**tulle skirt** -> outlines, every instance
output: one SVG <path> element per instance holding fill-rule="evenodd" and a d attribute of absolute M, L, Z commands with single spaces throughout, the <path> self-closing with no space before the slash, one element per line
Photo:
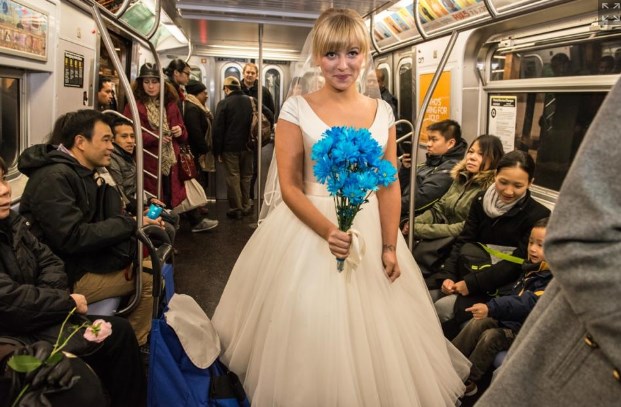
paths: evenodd
<path fill-rule="evenodd" d="M 284 203 L 277 206 L 251 237 L 236 263 L 213 318 L 222 343 L 222 360 L 239 376 L 254 406 L 321 407 L 398 406 L 453 406 L 464 391 L 463 381 L 469 374 L 469 361 L 445 339 L 423 279 L 402 237 L 398 239 L 397 252 L 402 275 L 393 284 L 385 277 L 381 260 L 382 243 L 377 198 L 373 195 L 356 217 L 353 228 L 360 231 L 366 244 L 366 252 L 357 268 L 349 274 L 337 272 L 335 259 L 324 240 L 299 220 Z M 308 195 L 309 199 L 331 220 L 336 221 L 333 198 L 325 196 Z"/>

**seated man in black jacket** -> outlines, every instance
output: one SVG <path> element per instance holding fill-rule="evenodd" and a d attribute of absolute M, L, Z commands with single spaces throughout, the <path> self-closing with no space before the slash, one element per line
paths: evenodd
<path fill-rule="evenodd" d="M 427 136 L 427 148 L 426 161 L 418 165 L 416 169 L 416 187 L 414 196 L 415 214 L 420 215 L 427 210 L 447 192 L 453 180 L 450 174 L 452 168 L 463 159 L 467 149 L 467 144 L 462 138 L 460 125 L 452 120 L 445 120 L 431 124 L 426 128 Z M 402 159 L 402 166 L 399 172 L 399 177 L 402 193 L 401 215 L 403 224 L 409 216 L 411 160 L 410 153 L 405 153 Z"/>
<path fill-rule="evenodd" d="M 59 146 L 48 144 L 35 145 L 25 150 L 19 158 L 18 169 L 29 177 L 20 205 L 20 213 L 31 222 L 34 233 L 65 262 L 65 269 L 73 292 L 83 294 L 89 303 L 112 297 L 131 295 L 134 291 L 134 283 L 131 274 L 136 249 L 134 238 L 137 220 L 122 213 L 120 206 L 120 197 L 114 188 L 106 188 L 102 181 L 95 179 L 96 168 L 109 165 L 112 151 L 112 132 L 102 113 L 92 110 L 82 110 L 62 115 L 57 121 L 51 138 Z M 152 302 L 152 276 L 142 272 L 143 290 L 137 307 L 128 318 L 133 327 L 140 345 L 146 344 L 151 322 Z M 162 224 L 161 218 L 154 221 L 144 217 L 144 223 Z M 107 189 L 105 199 L 101 199 L 103 189 Z"/>
<path fill-rule="evenodd" d="M 59 327 L 73 308 L 78 316 L 87 313 L 87 304 L 84 296 L 76 293 L 70 294 L 63 263 L 46 245 L 42 244 L 29 232 L 27 220 L 10 210 L 11 197 L 9 184 L 5 179 L 7 169 L 4 162 L 0 157 L 0 337 L 9 336 L 26 345 L 31 344 L 37 357 L 41 350 L 40 340 L 54 343 Z M 93 317 L 104 319 L 112 324 L 112 334 L 99 345 L 82 355 L 71 342 L 63 349 L 77 354 L 94 369 L 110 396 L 112 406 L 139 406 L 145 402 L 145 379 L 137 342 L 128 321 L 117 317 Z M 50 401 L 74 399 L 76 388 L 71 388 L 73 394 L 48 396 Z M 76 370 L 72 373 L 82 375 L 81 381 L 91 386 L 96 383 L 89 379 L 87 372 Z M 42 389 L 35 385 L 30 388 L 36 392 Z M 16 396 L 3 394 L 1 400 Z M 86 389 L 95 394 L 96 388 Z"/>

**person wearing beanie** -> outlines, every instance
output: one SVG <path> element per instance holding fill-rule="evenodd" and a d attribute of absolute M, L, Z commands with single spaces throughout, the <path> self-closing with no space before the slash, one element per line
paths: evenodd
<path fill-rule="evenodd" d="M 213 113 L 205 106 L 208 96 L 206 87 L 202 82 L 191 79 L 186 86 L 186 98 L 183 111 L 184 119 L 188 133 L 188 139 L 190 148 L 194 156 L 197 167 L 203 170 L 199 172 L 199 181 L 205 188 L 207 184 L 207 178 L 205 172 L 215 172 L 215 162 L 212 152 L 213 148 L 212 133 Z M 210 157 L 208 160 L 208 153 Z"/>

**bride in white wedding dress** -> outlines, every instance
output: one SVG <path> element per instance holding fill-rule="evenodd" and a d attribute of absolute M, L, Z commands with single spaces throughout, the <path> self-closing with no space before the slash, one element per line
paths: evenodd
<path fill-rule="evenodd" d="M 276 133 L 276 154 L 282 199 L 251 237 L 236 263 L 213 318 L 222 343 L 222 360 L 239 376 L 254 406 L 323 407 L 396 406 L 454 406 L 464 391 L 463 379 L 469 374 L 469 362 L 444 337 L 421 274 L 398 230 L 400 207 L 399 183 L 395 182 L 371 195 L 355 218 L 353 228 L 358 230 L 367 247 L 356 267 L 348 262 L 345 273 L 337 272 L 335 257 L 344 258 L 350 255 L 351 235 L 338 230 L 333 199 L 313 175 L 311 148 L 331 126 L 367 127 L 384 151 L 384 158 L 396 165 L 396 132 L 392 110 L 386 102 L 361 95 L 356 84 L 368 55 L 369 46 L 365 24 L 356 12 L 345 9 L 329 9 L 320 16 L 313 30 L 312 55 L 325 79 L 325 86 L 316 92 L 287 99 L 281 111 Z"/>

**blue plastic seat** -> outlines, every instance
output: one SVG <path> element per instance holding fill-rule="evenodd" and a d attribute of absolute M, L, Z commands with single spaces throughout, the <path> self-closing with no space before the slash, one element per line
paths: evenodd
<path fill-rule="evenodd" d="M 503 362 L 507 354 L 507 351 L 502 351 L 498 353 L 497 354 L 493 363 L 494 368 L 498 368 Z"/>
<path fill-rule="evenodd" d="M 90 315 L 111 316 L 115 315 L 116 312 L 119 307 L 121 301 L 121 297 L 111 297 L 93 303 L 88 305 L 88 309 L 87 314 Z"/>

